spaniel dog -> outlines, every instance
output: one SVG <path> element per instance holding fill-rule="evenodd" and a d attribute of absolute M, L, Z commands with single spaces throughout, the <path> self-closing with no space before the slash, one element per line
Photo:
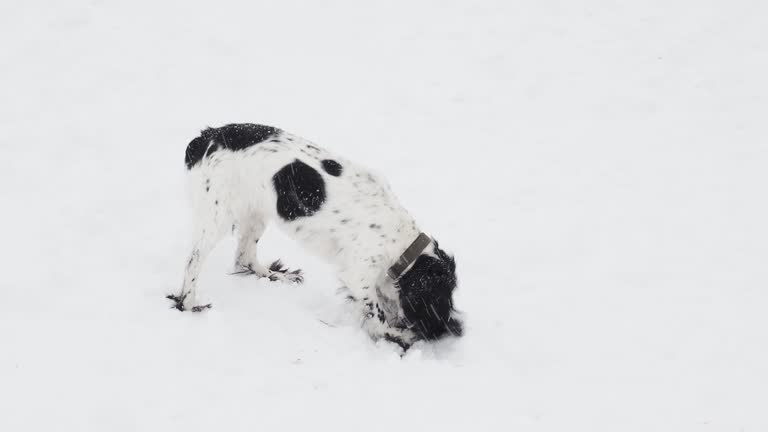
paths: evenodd
<path fill-rule="evenodd" d="M 301 270 L 288 270 L 279 260 L 266 267 L 257 258 L 257 245 L 268 223 L 272 222 L 306 248 L 323 258 L 333 266 L 350 299 L 359 307 L 361 325 L 373 339 L 383 338 L 401 346 L 404 350 L 418 340 L 435 340 L 447 335 L 462 335 L 462 325 L 453 306 L 452 296 L 457 283 L 454 259 L 440 248 L 437 242 L 421 232 L 413 218 L 401 205 L 385 181 L 368 170 L 336 155 L 302 138 L 272 127 L 253 124 L 230 124 L 222 127 L 205 129 L 188 144 L 185 160 L 194 216 L 194 244 L 186 264 L 184 281 L 179 294 L 167 296 L 178 310 L 199 312 L 212 306 L 197 303 L 197 280 L 206 256 L 226 233 L 237 231 L 239 238 L 233 272 L 279 281 L 299 283 L 303 281 Z"/>

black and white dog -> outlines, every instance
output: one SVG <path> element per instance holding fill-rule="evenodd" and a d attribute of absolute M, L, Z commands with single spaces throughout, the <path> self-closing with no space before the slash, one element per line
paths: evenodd
<path fill-rule="evenodd" d="M 462 335 L 462 326 L 453 307 L 452 295 L 457 283 L 454 259 L 441 249 L 438 244 L 420 231 L 414 220 L 400 204 L 386 182 L 364 168 L 327 151 L 302 138 L 272 127 L 253 124 L 232 124 L 217 128 L 208 128 L 188 144 L 185 159 L 191 191 L 196 241 L 187 262 L 183 285 L 178 295 L 168 295 L 178 310 L 199 312 L 211 306 L 197 304 L 197 279 L 206 256 L 224 235 L 235 230 L 240 234 L 234 269 L 235 273 L 250 274 L 276 281 L 302 282 L 300 270 L 289 271 L 278 261 L 267 267 L 257 260 L 257 244 L 268 222 L 273 221 L 285 232 L 334 266 L 351 299 L 360 306 L 362 325 L 374 339 L 385 338 L 406 349 L 417 340 L 434 340 L 447 335 Z"/>

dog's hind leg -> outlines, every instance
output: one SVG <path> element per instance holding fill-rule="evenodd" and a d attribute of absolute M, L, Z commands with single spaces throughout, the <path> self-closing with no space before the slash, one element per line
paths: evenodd
<path fill-rule="evenodd" d="M 189 180 L 193 191 L 192 201 L 194 234 L 194 241 L 192 249 L 186 262 L 184 280 L 180 292 L 176 295 L 168 295 L 167 298 L 174 301 L 174 307 L 181 311 L 189 310 L 197 312 L 210 308 L 210 304 L 199 305 L 197 297 L 197 285 L 199 276 L 206 258 L 216 245 L 233 227 L 233 219 L 228 211 L 224 209 L 224 197 L 219 192 L 219 182 L 211 181 L 212 174 L 204 171 L 197 171 L 190 174 Z"/>
<path fill-rule="evenodd" d="M 258 259 L 257 254 L 258 243 L 265 229 L 265 223 L 261 217 L 256 216 L 250 218 L 246 221 L 241 222 L 239 231 L 240 233 L 233 274 L 242 275 L 253 275 L 260 277 L 267 278 L 272 281 L 279 281 L 301 283 L 303 279 L 301 270 L 295 270 L 291 271 L 283 266 L 279 260 L 275 261 L 268 267 L 261 264 Z"/>
<path fill-rule="evenodd" d="M 213 226 L 209 226 L 199 230 L 197 240 L 193 247 L 186 264 L 184 280 L 182 288 L 178 295 L 168 295 L 167 298 L 175 302 L 174 307 L 181 311 L 190 310 L 194 312 L 199 312 L 212 306 L 209 304 L 199 305 L 197 301 L 197 283 L 199 275 L 205 260 L 214 247 L 223 236 L 226 231 L 219 227 Z"/>

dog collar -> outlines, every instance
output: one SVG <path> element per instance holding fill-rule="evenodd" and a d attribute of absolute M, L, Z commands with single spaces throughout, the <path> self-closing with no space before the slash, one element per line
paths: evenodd
<path fill-rule="evenodd" d="M 399 258 L 388 270 L 387 275 L 393 280 L 397 280 L 405 271 L 421 254 L 429 245 L 432 241 L 431 238 L 422 232 L 403 253 Z"/>

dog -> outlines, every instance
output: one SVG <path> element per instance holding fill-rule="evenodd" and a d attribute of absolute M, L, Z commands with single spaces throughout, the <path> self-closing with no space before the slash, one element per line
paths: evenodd
<path fill-rule="evenodd" d="M 238 243 L 234 267 L 234 274 L 250 275 L 275 281 L 299 283 L 303 281 L 302 271 L 287 269 L 279 260 L 266 267 L 257 258 L 258 243 L 268 223 L 272 222 L 310 251 L 323 258 L 334 267 L 348 297 L 359 308 L 361 325 L 374 340 L 383 339 L 396 343 L 406 350 L 415 342 L 436 340 L 449 335 L 461 336 L 463 327 L 453 303 L 453 294 L 457 284 L 455 259 L 441 249 L 436 241 L 420 231 L 411 215 L 402 207 L 386 182 L 368 170 L 328 151 L 307 140 L 274 127 L 255 124 L 230 124 L 217 128 L 208 128 L 190 142 L 186 150 L 185 159 L 193 212 L 194 244 L 186 264 L 182 288 L 178 294 L 167 296 L 179 311 L 201 312 L 212 305 L 197 303 L 197 280 L 206 257 L 224 234 L 238 232 Z"/>

